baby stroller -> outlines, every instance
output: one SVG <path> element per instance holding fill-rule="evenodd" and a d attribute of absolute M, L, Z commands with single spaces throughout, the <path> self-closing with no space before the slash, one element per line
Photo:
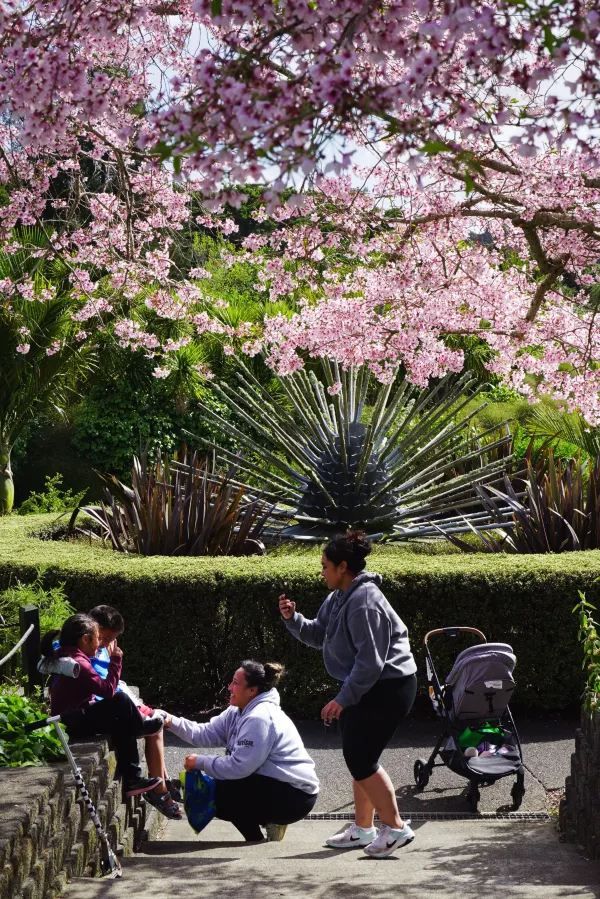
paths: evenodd
<path fill-rule="evenodd" d="M 488 643 L 484 634 L 474 627 L 447 627 L 431 630 L 424 639 L 429 694 L 435 711 L 442 721 L 442 731 L 429 760 L 418 759 L 414 766 L 414 776 L 418 790 L 425 790 L 434 767 L 444 765 L 470 782 L 466 797 L 472 811 L 476 812 L 480 796 L 479 787 L 509 776 L 516 777 L 511 792 L 513 811 L 520 807 L 525 791 L 522 752 L 518 733 L 508 705 L 515 686 L 512 673 L 517 662 L 510 645 L 502 643 Z M 445 682 L 441 683 L 436 672 L 429 644 L 432 638 L 440 636 L 454 638 L 460 634 L 472 634 L 480 641 L 460 652 Z M 438 754 L 442 762 L 435 762 Z"/>

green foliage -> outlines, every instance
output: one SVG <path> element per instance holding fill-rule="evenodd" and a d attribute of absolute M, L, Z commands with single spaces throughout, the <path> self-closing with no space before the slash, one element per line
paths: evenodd
<path fill-rule="evenodd" d="M 579 415 L 562 413 L 548 397 L 533 405 L 505 386 L 487 387 L 478 398 L 465 405 L 462 415 L 469 415 L 475 412 L 472 421 L 473 429 L 481 431 L 497 428 L 499 434 L 504 424 L 508 423 L 512 436 L 512 447 L 515 460 L 521 460 L 531 455 L 535 458 L 551 445 L 556 459 L 570 460 L 584 453 L 591 456 L 599 455 L 600 438 L 597 429 L 589 428 Z M 475 411 L 475 405 L 485 399 L 486 405 Z"/>
<path fill-rule="evenodd" d="M 10 455 L 15 442 L 35 416 L 51 409 L 63 414 L 78 385 L 94 365 L 93 353 L 79 346 L 73 339 L 77 324 L 72 318 L 74 304 L 67 287 L 66 271 L 60 262 L 48 263 L 44 254 L 32 252 L 47 246 L 49 238 L 38 229 L 22 229 L 19 237 L 32 251 L 22 250 L 14 254 L 0 252 L 0 279 L 7 278 L 17 281 L 28 276 L 31 280 L 33 299 L 17 296 L 0 306 L 0 468 L 5 474 L 6 486 L 12 489 L 12 474 L 10 466 Z M 12 499 L 0 497 L 0 513 L 12 510 Z M 29 344 L 28 353 L 18 353 L 16 347 L 22 344 Z"/>
<path fill-rule="evenodd" d="M 65 594 L 63 584 L 57 583 L 48 587 L 43 586 L 41 575 L 37 574 L 26 584 L 14 578 L 8 582 L 6 587 L 0 594 L 0 614 L 10 626 L 0 631 L 0 656 L 9 651 L 19 638 L 18 620 L 19 607 L 29 604 L 35 604 L 40 609 L 40 629 L 42 633 L 61 627 L 63 621 L 74 611 Z M 8 664 L 13 672 L 15 668 L 11 660 Z M 2 673 L 7 673 L 5 668 Z"/>
<path fill-rule="evenodd" d="M 288 634 L 277 612 L 277 596 L 285 589 L 307 617 L 314 617 L 327 592 L 320 576 L 319 548 L 261 557 L 147 557 L 110 552 L 94 545 L 39 541 L 29 535 L 33 524 L 40 527 L 52 518 L 40 515 L 36 522 L 14 516 L 0 521 L 0 586 L 16 579 L 33 578 L 41 567 L 44 586 L 64 584 L 64 594 L 82 612 L 103 601 L 112 603 L 125 615 L 126 629 L 123 639 L 125 680 L 139 686 L 145 699 L 157 706 L 192 714 L 224 702 L 223 688 L 242 657 L 282 660 L 290 672 L 282 683 L 284 708 L 298 717 L 316 717 L 324 702 L 335 694 L 335 686 L 324 670 L 320 653 L 298 643 Z M 382 573 L 385 594 L 407 625 L 419 668 L 421 690 L 425 689 L 422 639 L 428 629 L 463 623 L 481 628 L 489 640 L 511 642 L 518 657 L 516 704 L 529 709 L 557 709 L 577 705 L 584 685 L 572 598 L 581 589 L 596 603 L 600 597 L 600 551 L 526 556 L 507 556 L 413 553 L 406 547 L 377 546 L 369 559 L 369 568 Z M 440 668 L 448 671 L 451 658 L 441 655 Z"/>
<path fill-rule="evenodd" d="M 52 476 L 48 475 L 45 480 L 45 486 L 42 492 L 33 491 L 18 509 L 18 515 L 52 512 L 60 512 L 75 508 L 80 504 L 85 492 L 74 493 L 69 489 L 63 489 L 62 483 L 63 479 L 61 473 L 57 473 Z"/>
<path fill-rule="evenodd" d="M 555 454 L 570 458 L 584 454 L 593 459 L 600 457 L 600 428 L 591 428 L 581 416 L 575 413 L 567 413 L 548 400 L 533 408 L 523 424 L 524 431 L 539 442 L 553 447 Z M 557 452 L 557 446 L 561 446 L 561 453 Z"/>
<path fill-rule="evenodd" d="M 52 725 L 27 733 L 24 729 L 24 725 L 35 722 L 47 714 L 38 703 L 15 692 L 3 690 L 0 693 L 0 767 L 19 767 L 38 766 L 63 758 L 63 749 Z"/>
<path fill-rule="evenodd" d="M 585 593 L 579 591 L 580 600 L 573 610 L 578 615 L 579 629 L 579 638 L 584 653 L 583 667 L 585 674 L 585 686 L 583 696 L 583 705 L 588 712 L 592 713 L 600 709 L 600 635 L 599 626 L 592 614 L 597 608 L 587 601 Z"/>
<path fill-rule="evenodd" d="M 184 429 L 192 427 L 199 437 L 210 437 L 205 415 L 196 407 L 196 394 L 201 392 L 198 383 L 189 377 L 189 348 L 184 348 L 187 352 L 181 351 L 180 369 L 164 381 L 152 376 L 152 363 L 141 354 L 127 350 L 114 352 L 75 412 L 75 431 L 73 443 L 92 468 L 110 472 L 124 480 L 130 475 L 132 456 L 145 454 L 149 459 L 155 459 L 159 451 L 175 452 L 184 440 Z M 203 399 L 204 403 L 218 414 L 223 407 L 207 393 Z"/>
<path fill-rule="evenodd" d="M 539 457 L 534 465 L 528 457 L 525 481 L 514 478 L 517 490 L 506 476 L 503 490 L 487 487 L 477 487 L 478 491 L 493 520 L 501 527 L 506 525 L 505 507 L 512 509 L 512 528 L 500 539 L 492 535 L 479 534 L 479 548 L 492 552 L 533 553 L 561 552 L 592 549 L 600 549 L 600 457 L 586 462 L 575 460 L 564 462 L 554 459 L 553 451 L 549 450 Z M 451 534 L 446 534 L 450 542 L 466 551 L 477 551 L 473 543 L 468 544 Z"/>
<path fill-rule="evenodd" d="M 274 507 L 259 497 L 248 495 L 246 489 L 237 482 L 234 467 L 224 474 L 216 470 L 214 458 L 200 459 L 197 455 L 184 453 L 181 458 L 160 457 L 153 463 L 134 458 L 129 488 L 113 476 L 100 475 L 106 486 L 101 508 L 88 507 L 81 510 L 101 527 L 102 539 L 108 539 L 114 550 L 149 555 L 230 555 L 237 556 L 263 552 L 263 546 L 259 539 Z M 83 531 L 93 537 L 94 531 Z"/>

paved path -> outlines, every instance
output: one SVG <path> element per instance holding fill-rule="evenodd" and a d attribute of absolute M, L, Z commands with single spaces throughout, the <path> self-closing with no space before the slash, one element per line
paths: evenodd
<path fill-rule="evenodd" d="M 122 881 L 73 881 L 66 894 L 67 899 L 148 899 L 213 897 L 217 899 L 266 899 L 295 897 L 350 899 L 381 899 L 400 896 L 404 899 L 438 899 L 442 897 L 493 897 L 499 899 L 546 899 L 600 896 L 600 864 L 587 863 L 573 847 L 559 843 L 551 823 L 492 821 L 427 822 L 415 825 L 416 841 L 387 860 L 370 860 L 360 851 L 334 851 L 322 846 L 324 839 L 332 832 L 331 821 L 306 821 L 290 827 L 283 843 L 243 844 L 230 824 L 214 821 L 201 838 L 196 838 L 185 822 L 168 822 L 162 841 L 148 844 L 145 853 L 125 861 Z"/>
<path fill-rule="evenodd" d="M 245 844 L 230 824 L 214 820 L 198 838 L 185 822 L 167 822 L 159 840 L 146 844 L 145 852 L 125 861 L 122 881 L 73 881 L 64 899 L 161 899 L 166 898 L 263 899 L 298 897 L 348 899 L 381 899 L 400 896 L 404 899 L 426 899 L 444 897 L 511 899 L 569 899 L 573 897 L 600 897 L 600 863 L 589 862 L 572 846 L 559 843 L 554 820 L 547 815 L 553 790 L 563 787 L 573 749 L 574 723 L 558 721 L 522 724 L 521 733 L 528 772 L 526 797 L 519 818 L 496 818 L 492 814 L 506 811 L 511 781 L 501 782 L 482 791 L 481 819 L 465 813 L 464 782 L 442 767 L 436 770 L 425 793 L 415 793 L 411 770 L 416 757 L 428 755 L 437 730 L 436 722 L 412 720 L 386 753 L 384 762 L 396 784 L 402 811 L 413 816 L 416 841 L 387 860 L 370 860 L 360 851 L 335 852 L 323 845 L 325 838 L 343 826 L 342 817 L 351 815 L 350 787 L 339 746 L 339 735 L 311 722 L 300 727 L 303 737 L 317 764 L 323 788 L 315 811 L 331 820 L 306 820 L 290 827 L 283 843 Z M 173 773 L 178 769 L 186 747 L 169 737 L 168 763 Z"/>
<path fill-rule="evenodd" d="M 439 726 L 437 720 L 411 718 L 399 732 L 381 759 L 397 788 L 400 805 L 404 811 L 434 814 L 463 812 L 467 810 L 463 794 L 466 783 L 444 767 L 436 768 L 426 790 L 419 794 L 414 790 L 413 763 L 419 757 L 428 758 L 435 744 Z M 563 789 L 566 777 L 570 770 L 570 758 L 574 748 L 575 721 L 549 718 L 539 721 L 518 722 L 526 768 L 526 793 L 521 812 L 547 812 L 548 791 Z M 315 761 L 321 784 L 321 793 L 314 811 L 322 813 L 350 813 L 352 806 L 352 796 L 349 776 L 343 761 L 340 736 L 335 727 L 327 728 L 316 722 L 305 722 L 298 725 L 307 749 Z M 512 779 L 508 778 L 482 791 L 480 811 L 489 813 L 503 811 L 510 802 Z M 173 775 L 181 769 L 184 756 L 192 748 L 168 734 L 167 768 Z"/>

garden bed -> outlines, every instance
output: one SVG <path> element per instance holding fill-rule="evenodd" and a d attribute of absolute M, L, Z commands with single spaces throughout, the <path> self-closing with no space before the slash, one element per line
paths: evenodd
<path fill-rule="evenodd" d="M 39 571 L 46 585 L 63 584 L 67 597 L 76 608 L 84 611 L 101 602 L 114 603 L 124 614 L 127 627 L 123 638 L 125 678 L 140 684 L 146 701 L 195 713 L 219 703 L 219 694 L 241 657 L 278 658 L 289 667 L 289 675 L 282 686 L 287 710 L 296 716 L 312 717 L 331 693 L 332 684 L 324 671 L 320 654 L 299 644 L 288 635 L 277 613 L 277 595 L 284 591 L 297 600 L 301 611 L 312 617 L 327 592 L 320 579 L 319 549 L 287 553 L 281 548 L 265 557 L 237 558 L 133 557 L 91 544 L 41 540 L 28 535 L 53 521 L 47 516 L 9 517 L 0 521 L 0 587 L 34 579 Z M 421 547 L 377 547 L 369 560 L 369 567 L 382 573 L 386 595 L 408 626 L 423 682 L 422 637 L 429 628 L 453 624 L 478 626 L 490 639 L 511 642 L 518 656 L 516 703 L 539 709 L 561 709 L 578 703 L 583 684 L 576 620 L 572 613 L 578 590 L 584 590 L 593 603 L 600 595 L 600 551 L 575 552 L 556 555 L 461 555 L 440 545 L 431 556 Z"/>

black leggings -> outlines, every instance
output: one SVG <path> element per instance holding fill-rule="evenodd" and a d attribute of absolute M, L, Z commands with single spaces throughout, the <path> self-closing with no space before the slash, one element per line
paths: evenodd
<path fill-rule="evenodd" d="M 403 677 L 378 681 L 360 700 L 356 705 L 347 707 L 341 712 L 340 723 L 344 759 L 354 780 L 359 781 L 368 778 L 378 770 L 380 755 L 390 741 L 400 721 L 408 715 L 414 702 L 416 694 L 416 674 Z"/>
<path fill-rule="evenodd" d="M 116 755 L 118 771 L 126 783 L 141 776 L 137 739 L 142 731 L 143 719 L 136 706 L 124 692 L 116 692 L 113 697 L 90 703 L 78 710 L 65 713 L 61 717 L 69 735 L 74 739 L 102 734 L 110 737 Z"/>
<path fill-rule="evenodd" d="M 289 784 L 270 777 L 255 773 L 245 778 L 234 780 L 216 780 L 216 817 L 232 822 L 247 841 L 257 841 L 264 838 L 259 825 L 268 823 L 289 824 L 300 820 L 310 813 L 315 804 L 318 794 L 309 794 Z"/>

